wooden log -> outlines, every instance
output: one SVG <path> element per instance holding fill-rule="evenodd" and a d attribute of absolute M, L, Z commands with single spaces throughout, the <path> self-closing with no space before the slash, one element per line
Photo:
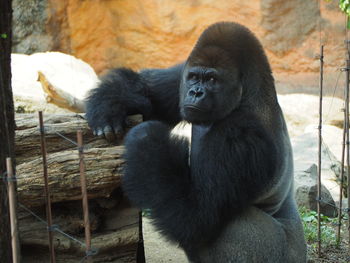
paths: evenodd
<path fill-rule="evenodd" d="M 92 247 L 98 249 L 99 253 L 92 258 L 98 262 L 136 262 L 136 255 L 140 237 L 139 232 L 139 211 L 128 204 L 121 206 L 123 198 L 120 186 L 123 169 L 124 161 L 121 157 L 124 151 L 124 146 L 117 146 L 121 141 L 110 144 L 105 139 L 94 137 L 87 124 L 83 115 L 79 114 L 44 115 L 45 132 L 46 136 L 48 173 L 51 198 L 53 209 L 53 223 L 65 232 L 82 242 L 83 223 L 81 210 L 79 211 L 81 196 L 78 149 L 75 143 L 77 130 L 82 130 L 84 135 L 84 151 L 86 168 L 87 190 L 89 201 L 92 232 Z M 19 202 L 38 214 L 45 220 L 43 211 L 44 197 L 43 193 L 44 185 L 42 174 L 42 160 L 40 152 L 40 133 L 36 114 L 16 115 L 17 128 L 16 135 L 17 184 Z M 45 223 L 39 221 L 28 213 L 20 218 L 20 229 L 23 261 L 30 263 L 47 262 L 48 255 L 48 243 Z M 54 236 L 54 243 L 57 262 L 80 262 L 85 254 L 85 247 L 79 243 L 55 231 Z M 132 127 L 141 121 L 141 115 L 128 118 L 127 126 Z M 73 144 L 60 136 L 64 136 L 73 141 Z M 74 202 L 73 209 L 69 209 L 69 204 Z M 97 208 L 94 203 L 98 204 Z"/>
<path fill-rule="evenodd" d="M 92 243 L 93 249 L 97 249 L 98 253 L 92 257 L 97 262 L 110 262 L 111 260 L 124 259 L 119 262 L 136 262 L 136 254 L 137 244 L 139 240 L 139 211 L 131 207 L 125 199 L 113 209 L 107 210 L 102 210 L 103 212 L 97 215 L 97 211 L 102 211 L 92 205 L 92 209 L 93 218 L 97 216 L 104 223 L 93 228 Z M 81 243 L 75 241 L 57 231 L 54 232 L 55 236 L 54 245 L 57 252 L 57 262 L 80 262 L 85 254 L 85 247 L 80 244 L 85 242 L 81 234 L 83 230 L 83 222 L 80 202 L 69 202 L 68 205 L 53 206 L 53 219 L 58 229 L 76 239 Z M 48 252 L 48 242 L 46 230 L 46 225 L 39 221 L 26 211 L 20 208 L 20 229 L 24 261 L 27 262 L 47 262 Z M 42 217 L 45 213 L 43 207 L 34 209 L 35 213 Z M 38 250 L 40 255 L 33 261 L 32 250 Z"/>
<path fill-rule="evenodd" d="M 62 138 L 60 135 L 62 135 L 74 142 L 76 141 L 76 136 L 77 130 L 82 130 L 84 138 L 84 143 L 86 147 L 105 147 L 112 146 L 112 144 L 107 142 L 104 138 L 99 138 L 94 136 L 88 126 L 83 114 L 45 114 L 44 119 L 45 131 L 47 148 L 47 152 L 50 153 L 76 148 L 76 145 Z M 17 165 L 19 164 L 37 159 L 40 155 L 40 133 L 38 125 L 39 124 L 37 114 L 16 114 L 16 125 L 15 148 Z M 134 126 L 142 121 L 142 116 L 138 115 L 128 117 L 127 122 L 127 129 Z M 116 141 L 114 145 L 122 143 L 120 141 Z"/>
<path fill-rule="evenodd" d="M 86 149 L 85 155 L 88 198 L 104 197 L 108 197 L 113 190 L 120 186 L 120 179 L 122 172 L 124 162 L 121 158 L 123 151 L 123 146 L 117 146 L 109 148 L 98 148 Z M 79 158 L 77 150 L 68 150 L 50 154 L 47 156 L 49 183 L 52 203 L 71 200 L 81 200 L 81 195 L 79 169 Z M 19 201 L 28 206 L 36 206 L 44 204 L 44 194 L 43 196 L 44 182 L 42 176 L 41 158 L 23 163 L 17 166 L 17 177 L 19 177 L 17 185 Z"/>
<path fill-rule="evenodd" d="M 40 70 L 38 73 L 38 79 L 42 86 L 43 90 L 44 90 L 47 102 L 52 103 L 62 108 L 65 108 L 71 111 L 76 112 L 85 112 L 85 102 L 82 100 L 76 98 L 63 90 L 59 89 L 59 88 L 54 86 Z"/>

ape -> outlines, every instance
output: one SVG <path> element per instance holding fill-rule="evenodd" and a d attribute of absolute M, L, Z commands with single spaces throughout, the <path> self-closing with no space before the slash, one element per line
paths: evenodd
<path fill-rule="evenodd" d="M 87 118 L 90 126 L 96 134 L 111 138 L 122 133 L 127 115 L 141 113 L 147 121 L 133 128 L 125 137 L 126 167 L 123 179 L 123 189 L 131 201 L 140 208 L 150 208 L 155 225 L 165 236 L 179 244 L 185 251 L 191 262 L 306 262 L 306 248 L 302 227 L 293 196 L 293 170 L 292 151 L 285 122 L 277 100 L 271 69 L 261 44 L 247 28 L 235 23 L 224 22 L 212 25 L 203 32 L 186 62 L 168 69 L 149 69 L 137 73 L 127 69 L 112 70 L 96 89 L 92 91 L 87 101 Z M 182 119 L 193 124 L 191 144 L 187 139 L 170 134 L 172 127 Z"/>

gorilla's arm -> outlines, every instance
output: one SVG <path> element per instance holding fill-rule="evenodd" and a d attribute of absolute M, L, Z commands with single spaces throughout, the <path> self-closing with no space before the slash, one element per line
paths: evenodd
<path fill-rule="evenodd" d="M 125 127 L 125 118 L 129 115 L 138 114 L 142 114 L 145 120 L 152 119 L 161 120 L 173 125 L 181 120 L 178 104 L 179 104 L 179 86 L 183 64 L 166 69 L 154 69 L 144 70 L 138 73 L 126 68 L 122 68 L 111 70 L 101 81 L 98 87 L 91 91 L 86 101 L 86 117 L 90 126 L 96 135 L 101 135 L 105 134 L 107 138 L 112 138 L 116 134 L 122 134 Z"/>
<path fill-rule="evenodd" d="M 195 150 L 201 154 L 191 157 L 191 169 L 188 165 L 188 142 L 170 137 L 168 126 L 157 122 L 146 122 L 132 129 L 126 138 L 126 157 L 127 166 L 123 182 L 123 188 L 132 202 L 140 208 L 150 208 L 155 223 L 161 231 L 171 239 L 177 241 L 183 248 L 188 249 L 198 242 L 203 242 L 211 240 L 217 236 L 225 223 L 253 203 L 258 196 L 270 185 L 273 178 L 275 163 L 275 152 L 273 144 L 261 127 L 257 126 L 254 121 L 246 121 L 233 127 L 215 127 L 201 139 L 200 149 Z"/>

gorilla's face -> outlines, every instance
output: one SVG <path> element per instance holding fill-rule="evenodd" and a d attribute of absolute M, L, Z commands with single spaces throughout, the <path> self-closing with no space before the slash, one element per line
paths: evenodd
<path fill-rule="evenodd" d="M 180 90 L 180 108 L 182 116 L 186 121 L 196 124 L 205 124 L 212 123 L 225 117 L 239 106 L 242 94 L 242 87 L 240 82 L 238 70 L 230 68 L 230 69 L 208 67 L 202 66 L 192 66 L 187 64 L 184 70 Z"/>

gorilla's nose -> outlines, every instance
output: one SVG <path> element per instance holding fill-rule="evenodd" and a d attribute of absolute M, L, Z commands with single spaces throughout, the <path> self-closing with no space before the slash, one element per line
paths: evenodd
<path fill-rule="evenodd" d="M 203 89 L 199 88 L 191 88 L 188 93 L 188 94 L 190 97 L 199 98 L 203 96 L 204 94 L 204 93 Z"/>

